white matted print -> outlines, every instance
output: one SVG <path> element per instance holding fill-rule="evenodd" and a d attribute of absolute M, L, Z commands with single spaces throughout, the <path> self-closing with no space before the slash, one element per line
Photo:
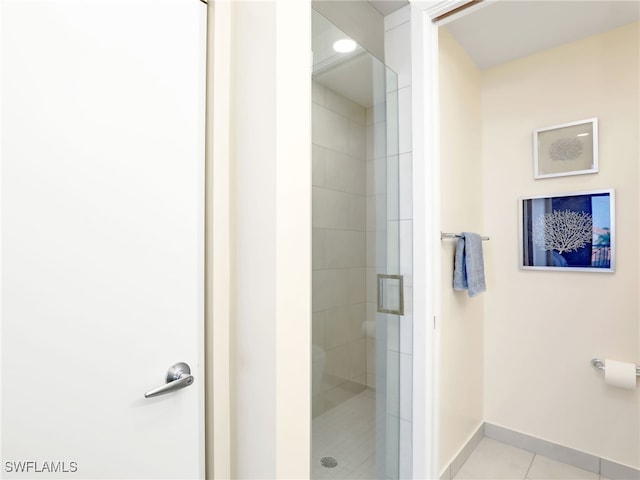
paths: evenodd
<path fill-rule="evenodd" d="M 613 189 L 607 189 L 548 196 L 538 196 L 520 199 L 519 213 L 520 219 L 520 268 L 526 269 L 570 271 L 615 272 L 615 194 Z"/>
<path fill-rule="evenodd" d="M 598 123 L 597 118 L 588 119 L 535 130 L 533 136 L 534 164 L 534 178 L 538 179 L 571 175 L 598 173 Z"/>

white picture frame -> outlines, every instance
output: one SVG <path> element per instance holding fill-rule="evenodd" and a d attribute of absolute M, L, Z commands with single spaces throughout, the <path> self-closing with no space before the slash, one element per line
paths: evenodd
<path fill-rule="evenodd" d="M 616 258 L 615 193 L 614 189 L 603 189 L 578 192 L 524 197 L 519 198 L 519 267 L 523 270 L 539 270 L 572 272 L 615 272 Z M 572 235 L 566 235 L 567 228 L 571 231 Z"/>
<path fill-rule="evenodd" d="M 540 179 L 585 174 L 598 173 L 598 118 L 592 118 L 534 130 L 533 139 L 534 179 Z"/>

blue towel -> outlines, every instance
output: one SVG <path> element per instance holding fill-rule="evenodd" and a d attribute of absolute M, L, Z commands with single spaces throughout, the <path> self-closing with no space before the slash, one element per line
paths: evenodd
<path fill-rule="evenodd" d="M 484 270 L 484 265 L 481 236 L 475 233 L 463 232 L 461 237 L 458 241 L 455 256 L 453 286 L 455 290 L 467 290 L 469 297 L 474 297 L 486 290 Z"/>

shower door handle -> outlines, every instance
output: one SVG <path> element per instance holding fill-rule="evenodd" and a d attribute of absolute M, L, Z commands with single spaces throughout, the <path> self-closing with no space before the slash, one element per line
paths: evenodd
<path fill-rule="evenodd" d="M 392 314 L 404 316 L 404 300 L 403 275 L 377 274 L 377 310 L 379 313 Z"/>
<path fill-rule="evenodd" d="M 149 398 L 161 395 L 190 386 L 194 381 L 189 365 L 183 362 L 180 362 L 170 367 L 167 372 L 165 385 L 163 385 L 144 394 L 145 398 Z"/>

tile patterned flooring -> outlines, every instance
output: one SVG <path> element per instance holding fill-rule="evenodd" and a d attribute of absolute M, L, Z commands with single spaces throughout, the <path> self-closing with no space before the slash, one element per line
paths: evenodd
<path fill-rule="evenodd" d="M 375 450 L 375 391 L 365 390 L 339 405 L 313 419 L 312 430 L 312 455 L 311 478 L 315 480 L 332 479 L 354 480 L 376 478 Z M 453 478 L 457 480 L 608 480 L 596 474 L 489 438 L 484 436 L 467 460 Z M 333 468 L 322 467 L 320 460 L 324 457 L 334 457 L 339 464 Z"/>
<path fill-rule="evenodd" d="M 479 443 L 473 452 L 454 477 L 455 480 L 602 480 L 608 480 L 597 474 L 566 464 L 551 459 L 489 438 L 484 437 Z"/>
<path fill-rule="evenodd" d="M 348 400 L 314 418 L 312 424 L 312 453 L 311 478 L 315 480 L 326 479 L 375 479 L 375 392 L 367 389 Z M 339 464 L 334 468 L 325 468 L 319 462 L 324 457 L 334 457 Z"/>

